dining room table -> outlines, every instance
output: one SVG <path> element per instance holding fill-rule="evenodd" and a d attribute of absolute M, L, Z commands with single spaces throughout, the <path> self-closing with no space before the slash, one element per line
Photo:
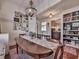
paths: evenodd
<path fill-rule="evenodd" d="M 17 55 L 19 53 L 18 49 L 19 51 L 19 47 L 23 50 L 22 53 L 23 53 L 23 51 L 25 52 L 29 55 L 36 59 L 38 59 L 50 56 L 51 55 L 55 52 L 53 51 L 56 50 L 56 49 L 59 45 L 59 43 L 55 43 L 50 41 L 48 41 L 45 39 L 32 38 L 32 37 L 24 35 L 25 36 L 22 36 L 18 38 L 16 38 L 16 43 L 17 47 L 16 51 L 17 49 Z"/>

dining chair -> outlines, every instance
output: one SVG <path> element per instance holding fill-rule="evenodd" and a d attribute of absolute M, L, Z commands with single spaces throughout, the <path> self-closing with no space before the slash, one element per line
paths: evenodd
<path fill-rule="evenodd" d="M 43 58 L 40 59 L 63 59 L 63 45 L 60 45 L 62 46 L 58 46 L 55 50 L 54 48 L 53 54 L 47 57 Z"/>
<path fill-rule="evenodd" d="M 60 46 L 59 45 L 55 52 L 53 56 L 53 59 L 63 59 L 63 45 Z"/>

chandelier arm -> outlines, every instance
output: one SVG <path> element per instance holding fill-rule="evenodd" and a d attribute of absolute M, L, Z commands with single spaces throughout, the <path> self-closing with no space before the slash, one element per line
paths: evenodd
<path fill-rule="evenodd" d="M 34 6 L 33 5 L 33 2 L 34 1 L 30 0 L 29 5 L 30 3 L 30 7 Z"/>
<path fill-rule="evenodd" d="M 31 0 L 29 2 L 30 5 L 31 6 L 25 9 L 27 14 L 27 15 L 32 17 L 37 11 L 37 9 L 33 7 L 33 1 Z"/>

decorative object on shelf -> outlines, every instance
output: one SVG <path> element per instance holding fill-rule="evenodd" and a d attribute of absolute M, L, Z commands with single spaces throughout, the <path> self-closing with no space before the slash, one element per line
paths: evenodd
<path fill-rule="evenodd" d="M 33 1 L 31 0 L 29 2 L 30 7 L 27 7 L 25 10 L 27 15 L 31 17 L 35 15 L 37 11 L 37 9 L 33 7 Z"/>
<path fill-rule="evenodd" d="M 68 26 L 67 24 L 67 30 L 70 30 L 71 29 L 69 24 Z"/>
<path fill-rule="evenodd" d="M 78 40 L 78 37 L 73 37 L 74 40 Z"/>
<path fill-rule="evenodd" d="M 70 39 L 70 37 L 68 36 L 65 38 Z"/>
<path fill-rule="evenodd" d="M 73 28 L 74 27 L 78 27 L 79 26 L 79 22 L 75 22 L 77 23 L 72 23 Z"/>

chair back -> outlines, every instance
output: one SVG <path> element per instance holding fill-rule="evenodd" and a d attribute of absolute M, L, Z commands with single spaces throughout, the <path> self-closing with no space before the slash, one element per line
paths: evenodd
<path fill-rule="evenodd" d="M 58 47 L 55 52 L 54 57 L 54 59 L 63 59 L 63 44 L 62 46 L 58 46 Z"/>

